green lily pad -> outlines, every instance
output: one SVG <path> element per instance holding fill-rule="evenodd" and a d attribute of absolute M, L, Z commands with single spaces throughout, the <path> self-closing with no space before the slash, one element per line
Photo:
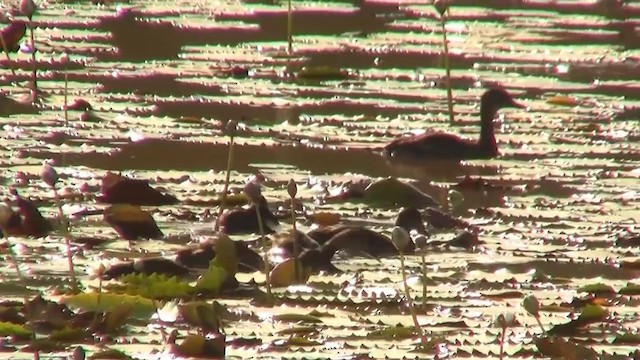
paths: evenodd
<path fill-rule="evenodd" d="M 84 293 L 73 295 L 63 297 L 61 301 L 68 306 L 87 311 L 107 312 L 112 311 L 122 304 L 127 304 L 131 305 L 133 309 L 132 316 L 138 318 L 148 318 L 157 310 L 152 300 L 138 295 L 116 294 L 91 292 L 93 293 Z"/>

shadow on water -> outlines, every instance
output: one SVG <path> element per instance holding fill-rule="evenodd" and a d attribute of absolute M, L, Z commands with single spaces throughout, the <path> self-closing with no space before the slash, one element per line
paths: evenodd
<path fill-rule="evenodd" d="M 279 164 L 295 167 L 315 175 L 354 173 L 375 177 L 384 177 L 391 176 L 412 178 L 420 180 L 430 180 L 453 181 L 465 175 L 478 173 L 483 174 L 496 173 L 496 169 L 492 167 L 448 162 L 432 162 L 411 165 L 391 162 L 371 149 L 332 149 L 301 146 L 263 145 L 242 144 L 234 148 L 234 171 L 249 173 L 255 172 L 264 164 Z M 205 171 L 209 169 L 220 171 L 226 168 L 228 149 L 226 144 L 183 141 L 162 139 L 146 139 L 141 141 L 125 144 L 108 153 L 83 153 L 79 152 L 65 153 L 66 164 L 73 166 L 84 166 L 115 171 L 122 171 L 132 169 L 166 171 L 172 170 L 183 171 Z M 62 161 L 62 153 L 46 150 L 28 150 L 25 155 L 36 158 Z"/>
<path fill-rule="evenodd" d="M 287 37 L 287 14 L 286 10 L 266 11 L 256 11 L 226 15 L 218 15 L 217 21 L 232 20 L 244 22 L 249 25 L 238 25 L 207 27 L 180 27 L 169 21 L 155 21 L 149 14 L 129 9 L 114 15 L 100 17 L 98 28 L 111 33 L 111 41 L 118 51 L 96 53 L 97 57 L 102 60 L 144 61 L 154 59 L 177 59 L 183 46 L 212 44 L 225 45 L 236 45 L 240 43 L 274 41 L 284 41 Z M 351 10 L 335 9 L 297 9 L 294 13 L 296 24 L 296 35 L 339 35 L 347 32 L 368 34 L 382 31 L 389 22 L 408 15 L 396 5 L 365 7 Z M 327 26 L 327 18 L 331 18 L 331 26 Z"/>

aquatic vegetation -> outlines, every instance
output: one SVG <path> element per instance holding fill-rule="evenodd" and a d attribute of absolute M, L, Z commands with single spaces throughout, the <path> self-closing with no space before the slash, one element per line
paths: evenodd
<path fill-rule="evenodd" d="M 373 2 L 292 2 L 251 1 L 194 6 L 162 0 L 118 8 L 111 2 L 98 6 L 53 1 L 39 7 L 31 21 L 35 45 L 27 37 L 27 19 L 16 10 L 0 5 L 10 16 L 0 27 L 9 55 L 0 60 L 3 87 L 0 95 L 2 188 L 0 253 L 8 260 L 2 270 L 0 324 L 4 349 L 21 358 L 55 355 L 78 358 L 198 357 L 401 358 L 427 357 L 611 359 L 637 358 L 638 234 L 638 95 L 635 70 L 639 43 L 634 20 L 640 16 L 640 7 L 632 2 L 442 2 L 452 7 L 439 12 L 432 4 Z M 503 88 L 527 104 L 527 109 L 491 119 L 500 153 L 489 159 L 402 162 L 380 156 L 385 144 L 401 136 L 438 131 L 477 140 L 478 98 L 486 89 Z M 397 248 L 389 235 L 396 225 L 407 231 L 405 245 Z M 33 104 L 27 84 L 35 66 L 39 103 Z M 39 173 L 41 161 L 49 159 L 56 172 Z M 108 220 L 129 222 L 117 236 Z M 72 273 L 79 289 L 68 290 Z"/>

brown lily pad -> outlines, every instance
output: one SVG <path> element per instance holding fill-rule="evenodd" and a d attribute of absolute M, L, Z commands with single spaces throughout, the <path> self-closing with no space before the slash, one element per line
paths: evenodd
<path fill-rule="evenodd" d="M 151 214 L 143 210 L 138 206 L 126 204 L 116 204 L 108 207 L 105 211 L 103 216 L 105 221 L 114 228 L 114 229 L 124 240 L 136 240 L 140 238 L 149 239 L 162 239 L 164 235 L 157 225 Z"/>

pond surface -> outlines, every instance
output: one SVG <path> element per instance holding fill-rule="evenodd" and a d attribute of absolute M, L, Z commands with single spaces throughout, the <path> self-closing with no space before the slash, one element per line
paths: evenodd
<path fill-rule="evenodd" d="M 388 234 L 399 209 L 371 207 L 358 202 L 334 202 L 322 200 L 349 181 L 397 176 L 445 203 L 448 190 L 467 176 L 480 181 L 478 187 L 459 190 L 463 199 L 446 208 L 476 228 L 483 245 L 471 251 L 454 248 L 426 248 L 428 276 L 427 308 L 417 317 L 440 351 L 414 353 L 417 338 L 374 337 L 374 331 L 414 323 L 404 307 L 397 307 L 403 284 L 398 257 L 379 259 L 336 257 L 334 263 L 344 275 L 312 275 L 307 287 L 275 290 L 283 304 L 275 308 L 257 308 L 247 299 L 222 299 L 230 309 L 259 315 L 226 324 L 227 339 L 259 339 L 226 349 L 229 358 L 443 358 L 447 356 L 480 359 L 499 358 L 501 329 L 492 323 L 499 313 L 515 312 L 518 324 L 507 332 L 505 351 L 509 358 L 542 358 L 532 339 L 542 331 L 519 303 L 531 293 L 542 302 L 541 324 L 548 329 L 580 314 L 571 301 L 589 295 L 578 290 L 585 285 L 603 283 L 618 291 L 637 279 L 637 266 L 626 266 L 637 259 L 637 246 L 623 247 L 615 241 L 639 233 L 640 203 L 640 72 L 640 3 L 576 1 L 496 2 L 494 7 L 475 7 L 475 1 L 453 1 L 447 25 L 456 124 L 449 124 L 440 17 L 428 1 L 293 2 L 293 54 L 287 55 L 287 3 L 245 1 L 161 1 L 95 5 L 86 2 L 52 1 L 35 15 L 41 105 L 35 108 L 14 103 L 30 95 L 25 85 L 31 75 L 30 54 L 11 53 L 14 76 L 3 56 L 0 82 L 8 99 L 0 99 L 2 191 L 8 199 L 10 186 L 39 203 L 45 216 L 56 217 L 51 193 L 39 177 L 42 160 L 53 159 L 61 176 L 67 212 L 105 207 L 94 202 L 102 177 L 108 170 L 145 180 L 182 200 L 176 206 L 146 207 L 170 241 L 137 242 L 133 250 L 97 215 L 72 220 L 73 236 L 104 237 L 115 241 L 89 250 L 75 245 L 77 267 L 83 284 L 96 286 L 87 274 L 100 263 L 152 255 L 170 255 L 194 234 L 210 230 L 218 208 L 213 206 L 224 183 L 229 138 L 222 132 L 229 118 L 240 122 L 230 187 L 239 193 L 249 176 L 260 174 L 266 178 L 264 192 L 272 207 L 287 209 L 287 180 L 296 180 L 305 213 L 337 213 L 344 224 L 363 224 Z M 496 121 L 499 158 L 448 164 L 392 162 L 380 155 L 380 148 L 396 137 L 425 130 L 447 131 L 474 139 L 479 133 L 478 97 L 490 86 L 504 86 L 526 109 L 505 109 Z M 630 355 L 639 345 L 614 340 L 638 329 L 638 297 L 614 294 L 607 297 L 608 319 L 570 339 L 604 355 Z M 67 277 L 62 237 L 58 234 L 42 239 L 15 239 L 19 260 L 32 278 L 28 287 L 46 294 Z M 108 343 L 85 343 L 88 351 L 103 347 L 119 349 L 134 357 L 153 358 L 165 353 L 158 325 L 131 326 L 127 334 Z M 308 314 L 315 310 L 324 315 L 306 336 L 310 343 L 292 343 L 284 331 L 298 325 L 269 319 L 274 313 Z M 90 114 L 72 110 L 64 121 L 65 76 L 68 80 L 68 100 L 83 99 L 94 108 Z M 420 256 L 407 256 L 411 276 L 420 274 Z M 237 276 L 240 282 L 263 281 L 262 273 Z M 2 293 L 20 299 L 24 289 L 13 285 Z M 433 239 L 451 239 L 456 231 L 434 231 Z M 300 211 L 297 224 L 305 230 L 313 226 Z M 2 278 L 16 280 L 15 270 L 4 265 Z M 415 284 L 413 296 L 421 299 L 422 287 Z M 253 241 L 255 234 L 232 238 Z M 304 68 L 309 77 L 297 76 Z"/>

